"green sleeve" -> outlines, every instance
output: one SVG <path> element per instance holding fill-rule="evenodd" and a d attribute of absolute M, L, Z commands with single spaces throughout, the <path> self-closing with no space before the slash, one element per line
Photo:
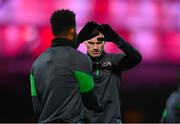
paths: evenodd
<path fill-rule="evenodd" d="M 37 96 L 36 88 L 35 87 L 35 82 L 34 77 L 31 73 L 30 75 L 30 79 L 31 91 L 31 96 Z"/>
<path fill-rule="evenodd" d="M 163 113 L 162 117 L 165 118 L 167 117 L 167 111 L 166 108 L 163 112 Z"/>
<path fill-rule="evenodd" d="M 85 93 L 93 89 L 94 85 L 93 78 L 89 75 L 83 72 L 79 71 L 75 71 L 75 76 L 78 81 L 79 86 L 80 90 L 81 93 Z"/>

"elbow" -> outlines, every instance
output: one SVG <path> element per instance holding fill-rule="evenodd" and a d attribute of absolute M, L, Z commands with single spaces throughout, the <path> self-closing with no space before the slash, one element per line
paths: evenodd
<path fill-rule="evenodd" d="M 143 59 L 141 54 L 139 53 L 138 52 L 136 59 L 136 63 L 139 64 L 142 60 Z"/>
<path fill-rule="evenodd" d="M 138 65 L 138 63 L 139 65 L 142 60 L 142 58 L 141 54 L 137 53 L 139 54 L 135 54 L 137 55 L 133 56 L 133 59 L 131 59 L 131 63 L 129 60 L 129 68 L 128 69 L 132 68 Z"/>

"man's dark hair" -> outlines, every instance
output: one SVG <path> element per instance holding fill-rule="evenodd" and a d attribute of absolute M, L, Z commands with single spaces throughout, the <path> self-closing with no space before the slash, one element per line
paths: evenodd
<path fill-rule="evenodd" d="M 75 28 L 76 27 L 75 14 L 75 13 L 67 9 L 63 9 L 61 10 L 57 10 L 54 12 L 53 13 L 50 19 L 52 31 L 53 35 L 55 36 L 60 34 L 61 35 L 66 35 L 71 28 Z"/>

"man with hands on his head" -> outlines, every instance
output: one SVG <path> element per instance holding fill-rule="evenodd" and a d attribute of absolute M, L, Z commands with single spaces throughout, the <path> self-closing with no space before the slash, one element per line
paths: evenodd
<path fill-rule="evenodd" d="M 79 34 L 81 36 L 86 35 L 93 36 L 95 36 L 90 39 L 84 42 L 87 48 L 87 55 L 91 58 L 93 71 L 93 77 L 95 84 L 95 94 L 103 101 L 111 101 L 111 104 L 108 104 L 103 112 L 99 113 L 85 109 L 85 118 L 86 122 L 94 122 L 115 123 L 122 123 L 121 108 L 120 90 L 121 76 L 122 72 L 123 72 L 132 68 L 136 66 L 141 62 L 142 58 L 139 52 L 134 48 L 120 36 L 112 29 L 110 25 L 106 24 L 104 24 L 100 25 L 94 22 L 89 22 L 84 26 L 86 27 L 82 29 Z M 125 53 L 121 54 L 110 54 L 105 52 L 104 50 L 104 46 L 105 42 L 109 42 L 109 41 L 114 43 Z M 85 33 L 89 30 L 95 30 L 90 34 Z M 83 40 L 79 40 L 79 44 L 83 42 Z"/>

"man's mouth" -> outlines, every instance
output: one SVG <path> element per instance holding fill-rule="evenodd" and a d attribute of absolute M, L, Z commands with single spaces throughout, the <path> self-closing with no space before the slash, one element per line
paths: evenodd
<path fill-rule="evenodd" d="M 99 51 L 93 51 L 93 54 L 99 54 Z"/>

